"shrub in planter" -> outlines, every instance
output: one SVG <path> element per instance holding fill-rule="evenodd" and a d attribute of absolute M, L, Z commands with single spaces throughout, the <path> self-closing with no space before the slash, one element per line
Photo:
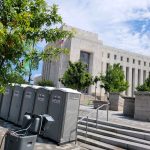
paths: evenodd
<path fill-rule="evenodd" d="M 120 98 L 119 93 L 124 91 L 128 89 L 129 85 L 127 81 L 125 79 L 124 73 L 122 69 L 121 68 L 120 64 L 115 64 L 112 66 L 110 65 L 107 70 L 105 75 L 101 75 L 100 78 L 101 83 L 101 87 L 104 88 L 107 93 L 109 93 L 110 109 L 113 110 L 119 110 L 119 102 L 122 105 L 123 102 L 122 101 L 121 96 Z"/>
<path fill-rule="evenodd" d="M 137 89 L 136 87 L 137 91 L 149 91 L 150 93 L 150 77 L 148 78 L 147 78 L 143 84 L 138 86 L 137 85 Z"/>
<path fill-rule="evenodd" d="M 145 80 L 145 82 L 141 85 L 140 85 L 136 88 L 137 90 L 137 92 L 135 92 L 135 109 L 134 118 L 140 120 L 146 121 L 150 121 L 150 76 L 149 78 Z"/>

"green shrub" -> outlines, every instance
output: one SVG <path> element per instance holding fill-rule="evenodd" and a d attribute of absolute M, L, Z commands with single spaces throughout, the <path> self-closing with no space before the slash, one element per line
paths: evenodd
<path fill-rule="evenodd" d="M 115 64 L 112 66 L 110 65 L 107 70 L 105 75 L 101 75 L 100 78 L 101 84 L 100 86 L 105 89 L 105 91 L 109 93 L 112 92 L 122 92 L 128 89 L 129 85 L 128 83 L 125 79 L 124 73 L 122 69 L 121 68 L 120 64 Z"/>
<path fill-rule="evenodd" d="M 149 78 L 147 78 L 143 84 L 136 87 L 136 90 L 139 91 L 150 91 L 150 75 Z"/>
<path fill-rule="evenodd" d="M 50 80 L 42 80 L 37 83 L 39 86 L 48 86 L 53 87 L 54 85 L 52 81 Z"/>
<path fill-rule="evenodd" d="M 89 87 L 92 83 L 92 75 L 88 72 L 85 64 L 79 61 L 80 62 L 77 62 L 73 63 L 69 61 L 69 66 L 68 68 L 62 77 L 61 79 L 60 77 L 60 82 L 66 87 L 74 89 L 81 91 L 84 90 Z"/>

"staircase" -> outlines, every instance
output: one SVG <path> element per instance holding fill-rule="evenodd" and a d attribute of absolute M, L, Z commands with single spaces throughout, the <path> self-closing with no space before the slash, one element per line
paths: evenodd
<path fill-rule="evenodd" d="M 78 134 L 77 139 L 79 142 L 80 146 L 84 147 L 91 150 L 126 150 L 124 149 L 133 150 L 150 150 L 150 130 L 147 130 L 136 127 L 127 126 L 113 123 L 104 121 L 98 121 L 97 124 L 97 129 L 96 126 L 96 120 L 94 119 L 89 119 L 85 118 L 85 119 L 79 122 L 78 125 Z M 87 130 L 87 135 L 86 133 Z"/>

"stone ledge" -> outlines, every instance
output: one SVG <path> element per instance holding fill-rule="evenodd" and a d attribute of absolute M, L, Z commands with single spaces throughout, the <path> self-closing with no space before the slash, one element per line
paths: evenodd
<path fill-rule="evenodd" d="M 148 91 L 138 91 L 134 92 L 135 94 L 136 95 L 145 95 L 148 96 L 146 95 L 150 96 L 150 92 Z"/>

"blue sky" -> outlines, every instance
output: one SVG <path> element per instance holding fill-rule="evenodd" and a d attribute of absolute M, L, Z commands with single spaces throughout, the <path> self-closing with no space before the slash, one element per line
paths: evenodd
<path fill-rule="evenodd" d="M 149 55 L 150 57 L 150 0 L 47 0 L 47 3 L 50 5 L 54 3 L 59 5 L 59 13 L 63 18 L 63 20 L 66 24 L 86 30 L 98 33 L 100 39 L 103 41 L 104 45 L 108 45 L 130 51 L 142 54 Z M 41 68 L 42 63 L 41 63 L 38 71 L 34 71 L 34 75 L 41 73 Z M 44 47 L 45 43 L 41 43 L 37 45 L 42 48 Z"/>

